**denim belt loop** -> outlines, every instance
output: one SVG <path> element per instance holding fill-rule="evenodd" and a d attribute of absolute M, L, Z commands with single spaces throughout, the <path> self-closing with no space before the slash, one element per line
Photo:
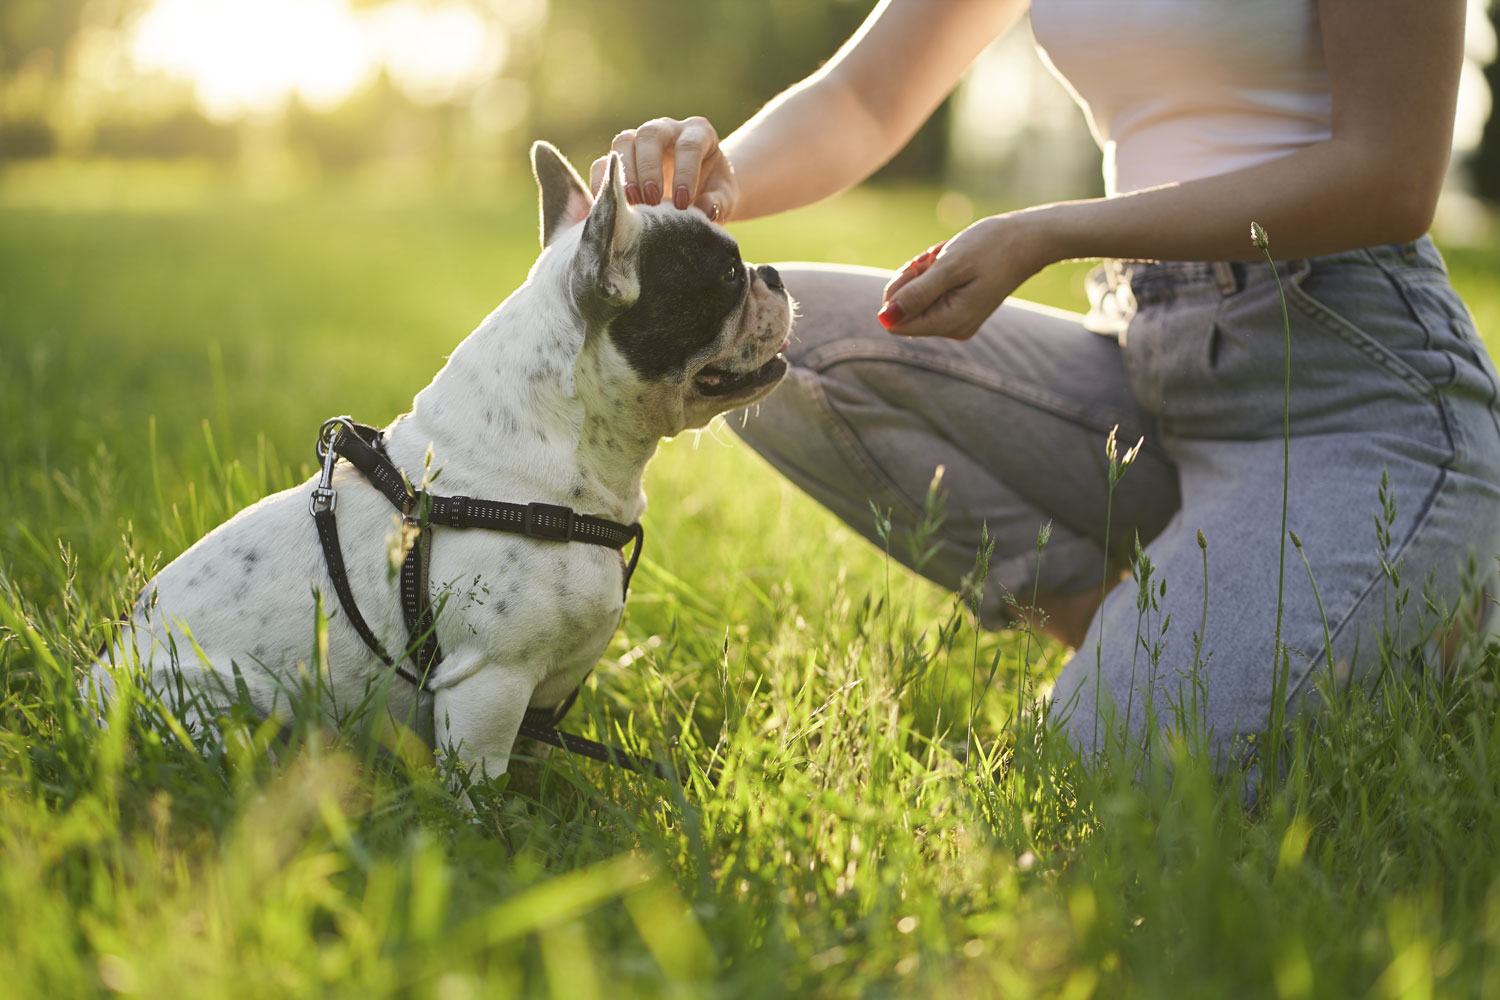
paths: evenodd
<path fill-rule="evenodd" d="M 1234 265 L 1227 261 L 1212 261 L 1212 269 L 1215 280 L 1221 293 L 1226 296 L 1231 295 L 1239 290 L 1239 284 Z"/>

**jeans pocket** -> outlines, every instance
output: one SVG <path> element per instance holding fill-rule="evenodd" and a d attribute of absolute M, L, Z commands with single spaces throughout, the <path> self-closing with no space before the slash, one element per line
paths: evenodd
<path fill-rule="evenodd" d="M 1314 261 L 1300 264 L 1285 287 L 1289 304 L 1327 333 L 1385 373 L 1399 380 L 1426 400 L 1435 402 L 1438 387 L 1452 378 L 1452 361 L 1441 352 L 1430 351 L 1427 330 L 1408 302 L 1379 267 L 1340 263 L 1323 269 Z M 1351 315 L 1359 316 L 1359 323 L 1347 318 Z"/>

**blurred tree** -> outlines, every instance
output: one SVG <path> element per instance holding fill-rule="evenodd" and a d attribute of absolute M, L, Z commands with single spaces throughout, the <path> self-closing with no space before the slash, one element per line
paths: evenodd
<path fill-rule="evenodd" d="M 210 120 L 194 108 L 184 106 L 162 116 L 141 117 L 114 117 L 101 122 L 94 131 L 91 146 L 93 152 L 107 157 L 164 159 L 202 157 L 223 162 L 231 160 L 238 151 L 238 140 L 234 127 Z"/>
<path fill-rule="evenodd" d="M 41 58 L 49 59 L 54 67 L 60 67 L 67 46 L 81 28 L 82 14 L 89 0 L 7 0 L 0 8 L 0 73 L 9 76 L 29 60 Z"/>
<path fill-rule="evenodd" d="M 56 140 L 48 116 L 51 109 L 46 106 L 67 68 L 69 49 L 86 24 L 117 26 L 144 0 L 0 0 L 0 98 L 12 93 L 18 76 L 24 72 L 32 77 L 32 91 L 41 90 L 36 106 L 19 109 L 9 106 L 12 102 L 0 102 L 0 161 L 8 155 L 45 155 L 54 149 Z"/>
<path fill-rule="evenodd" d="M 1496 45 L 1496 54 L 1484 71 L 1491 98 L 1491 110 L 1482 134 L 1480 142 L 1472 161 L 1472 173 L 1476 194 L 1493 203 L 1500 204 L 1500 45 Z M 1489 9 L 1489 19 L 1497 40 L 1500 40 L 1500 0 L 1492 0 Z"/>
<path fill-rule="evenodd" d="M 418 113 L 413 104 L 392 82 L 388 73 L 383 70 L 337 107 L 324 111 L 314 111 L 294 94 L 285 112 L 284 125 L 286 139 L 293 149 L 326 169 L 346 168 L 389 154 L 402 123 Z"/>
<path fill-rule="evenodd" d="M 50 125 L 42 118 L 32 115 L 21 115 L 14 117 L 6 117 L 0 121 L 0 156 L 11 159 L 44 158 L 56 153 L 57 143 L 56 136 Z"/>
<path fill-rule="evenodd" d="M 704 115 L 725 135 L 759 109 L 765 102 L 824 63 L 863 21 L 872 6 L 869 0 L 766 0 L 757 4 L 736 0 L 637 0 L 628 4 L 599 4 L 594 0 L 553 0 L 540 46 L 527 58 L 532 102 L 529 115 L 532 131 L 565 146 L 602 151 L 613 133 L 657 116 Z M 940 176 L 946 161 L 946 102 L 882 174 L 927 177 Z"/>

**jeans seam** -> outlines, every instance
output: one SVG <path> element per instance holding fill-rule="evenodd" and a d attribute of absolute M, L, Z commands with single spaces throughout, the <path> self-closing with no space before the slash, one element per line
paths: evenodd
<path fill-rule="evenodd" d="M 1420 513 L 1390 558 L 1390 565 L 1399 565 L 1429 522 L 1441 498 L 1443 489 L 1450 479 L 1449 469 L 1439 468 L 1438 477 L 1423 500 Z M 1386 577 L 1384 570 L 1377 567 L 1364 587 L 1360 589 L 1339 618 L 1338 624 L 1329 631 L 1328 645 L 1331 649 L 1343 635 L 1353 620 L 1357 611 Z M 1294 685 L 1288 685 L 1287 703 L 1302 695 L 1307 682 L 1328 650 L 1320 648 L 1317 653 L 1308 659 L 1306 669 Z M 1349 681 L 1355 680 L 1351 674 Z"/>

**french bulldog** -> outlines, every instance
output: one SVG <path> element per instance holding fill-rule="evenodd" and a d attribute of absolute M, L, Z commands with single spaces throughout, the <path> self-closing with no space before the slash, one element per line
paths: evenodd
<path fill-rule="evenodd" d="M 555 147 L 540 141 L 531 150 L 539 190 L 542 250 L 525 282 L 456 347 L 445 365 L 383 433 L 388 456 L 416 484 L 432 469 L 441 494 L 555 505 L 629 524 L 644 512 L 643 472 L 661 440 L 766 397 L 784 376 L 793 305 L 774 268 L 745 264 L 732 237 L 695 208 L 630 206 L 624 197 L 621 161 L 612 155 L 597 199 Z M 434 746 L 453 748 L 466 768 L 491 776 L 503 773 L 526 708 L 556 706 L 601 658 L 624 610 L 622 553 L 604 546 L 539 540 L 514 533 L 434 527 L 429 564 L 431 593 L 448 595 L 435 624 L 445 657 L 429 677 Z M 90 671 L 102 699 L 114 694 L 114 665 L 138 662 L 152 687 L 194 691 L 199 719 L 235 690 L 265 716 L 287 713 L 288 680 L 315 644 L 314 591 L 331 594 L 331 581 L 309 512 L 310 480 L 242 510 L 173 560 L 148 584 L 110 650 Z M 350 585 L 362 615 L 388 651 L 409 645 L 389 555 L 399 527 L 388 501 L 356 470 L 341 462 L 333 472 L 337 520 Z M 333 609 L 328 626 L 326 689 L 332 706 L 358 704 L 391 670 L 362 643 L 346 616 Z M 397 678 L 384 705 L 395 719 L 411 719 L 417 690 Z"/>

